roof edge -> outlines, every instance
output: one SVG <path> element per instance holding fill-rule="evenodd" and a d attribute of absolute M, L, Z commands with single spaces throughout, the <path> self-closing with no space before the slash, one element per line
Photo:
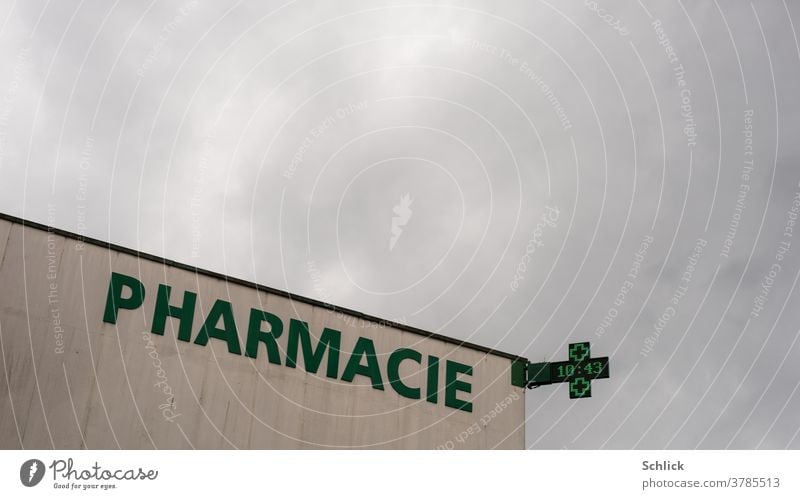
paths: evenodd
<path fill-rule="evenodd" d="M 525 357 L 482 346 L 418 328 L 388 320 L 293 293 L 263 285 L 254 282 L 168 259 L 105 241 L 86 236 L 0 212 L 0 219 L 23 226 L 41 230 L 75 240 L 162 264 L 188 271 L 198 274 L 270 293 L 295 301 L 349 315 L 356 318 L 376 323 L 383 326 L 390 327 L 440 341 L 513 360 L 528 361 Z"/>

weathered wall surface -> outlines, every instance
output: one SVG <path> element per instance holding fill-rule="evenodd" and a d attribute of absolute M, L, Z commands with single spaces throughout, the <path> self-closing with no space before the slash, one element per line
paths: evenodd
<path fill-rule="evenodd" d="M 2 219 L 0 232 L 0 448 L 413 448 L 524 448 L 524 389 L 511 386 L 511 358 L 397 328 L 376 324 L 314 304 L 153 261 Z M 308 372 L 300 335 L 296 368 L 286 366 L 291 319 L 308 322 L 311 346 L 317 348 L 324 328 L 341 332 L 338 364 L 334 377 L 326 376 L 331 349 L 324 350 L 317 373 Z M 178 340 L 179 319 L 167 318 L 164 335 L 151 333 L 160 283 L 171 287 L 170 306 L 181 306 L 185 290 L 197 294 L 190 341 Z M 229 342 L 211 336 L 205 346 L 194 341 L 217 299 L 230 303 L 241 353 L 230 353 Z M 258 343 L 257 358 L 245 356 L 251 309 L 267 311 L 282 322 L 283 332 L 275 337 L 277 363 L 269 362 L 267 342 Z M 104 322 L 112 272 L 139 280 L 145 289 L 142 306 L 117 311 L 116 323 Z M 390 383 L 387 366 L 391 354 L 404 346 L 420 354 L 420 362 L 410 358 L 399 362 L 399 377 L 405 387 L 420 390 L 419 399 L 401 395 Z M 471 411 L 446 405 L 447 366 L 472 366 L 472 375 L 456 372 L 452 396 L 471 405 Z M 362 346 L 374 345 L 376 357 L 358 356 L 351 367 L 359 372 L 348 382 L 342 377 L 360 337 Z M 436 357 L 436 402 L 431 402 L 429 358 Z M 366 369 L 377 365 L 383 390 L 376 388 Z M 130 289 L 124 288 L 119 302 L 130 299 Z M 224 317 L 213 326 L 225 329 Z M 467 394 L 463 382 L 472 386 Z M 270 332 L 267 322 L 260 329 Z"/>

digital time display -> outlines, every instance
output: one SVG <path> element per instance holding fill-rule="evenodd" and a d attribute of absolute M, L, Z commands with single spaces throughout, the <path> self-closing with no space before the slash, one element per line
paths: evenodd
<path fill-rule="evenodd" d="M 550 363 L 550 377 L 553 382 L 564 382 L 579 377 L 590 379 L 608 378 L 608 357 L 604 358 L 588 359 L 578 362 L 572 361 L 556 362 Z"/>
<path fill-rule="evenodd" d="M 579 343 L 570 343 L 568 350 L 568 361 L 552 362 L 528 363 L 524 369 L 527 387 L 532 388 L 555 383 L 568 383 L 570 399 L 590 398 L 592 394 L 591 387 L 593 379 L 609 378 L 609 357 L 591 358 L 590 342 L 581 342 Z"/>

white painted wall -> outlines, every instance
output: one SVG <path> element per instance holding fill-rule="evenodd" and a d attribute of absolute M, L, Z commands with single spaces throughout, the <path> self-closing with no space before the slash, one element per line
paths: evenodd
<path fill-rule="evenodd" d="M 510 385 L 510 359 L 394 328 L 348 324 L 353 317 L 240 285 L 88 244 L 0 219 L 0 405 L 0 448 L 293 448 L 524 448 L 524 389 Z M 472 391 L 473 413 L 445 407 L 443 392 L 437 404 L 402 397 L 389 387 L 384 370 L 385 391 L 374 390 L 367 379 L 357 376 L 353 383 L 324 378 L 324 363 L 317 375 L 305 372 L 300 361 L 297 369 L 270 364 L 262 347 L 257 360 L 228 353 L 225 343 L 212 338 L 205 347 L 177 340 L 168 322 L 165 336 L 151 335 L 154 349 L 145 348 L 159 282 L 173 286 L 172 303 L 179 303 L 185 290 L 198 292 L 194 333 L 216 298 L 233 302 L 243 352 L 250 307 L 271 311 L 283 320 L 285 329 L 279 344 L 285 348 L 290 317 L 308 321 L 313 336 L 327 327 L 342 331 L 342 349 L 352 346 L 359 336 L 372 338 L 380 354 L 388 354 L 400 346 L 410 346 L 424 355 L 440 356 L 440 385 L 444 384 L 444 359 L 451 359 L 473 366 Z M 116 326 L 102 322 L 111 271 L 133 275 L 146 285 L 145 304 L 136 311 L 121 310 Z M 408 385 L 425 386 L 424 369 L 415 373 L 415 362 L 404 362 L 402 373 Z M 174 396 L 172 422 L 161 407 L 169 402 L 162 389 L 168 385 Z M 512 403 L 492 417 L 491 412 L 504 400 Z M 57 312 L 64 338 L 58 338 L 54 316 Z M 164 366 L 161 388 L 155 363 Z M 48 277 L 48 257 L 57 273 Z M 340 370 L 349 358 L 343 353 Z"/>

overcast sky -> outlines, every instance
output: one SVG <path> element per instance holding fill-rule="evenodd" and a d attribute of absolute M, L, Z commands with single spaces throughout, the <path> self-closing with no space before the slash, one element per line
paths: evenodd
<path fill-rule="evenodd" d="M 566 386 L 546 386 L 527 393 L 527 446 L 538 448 L 800 448 L 800 310 L 796 288 L 800 267 L 800 234 L 786 235 L 800 181 L 800 51 L 794 25 L 800 21 L 800 7 L 784 0 L 741 2 L 512 1 L 420 2 L 255 2 L 17 1 L 2 0 L 0 14 L 0 211 L 538 360 L 566 360 L 568 342 L 591 341 L 594 356 L 611 356 L 611 379 L 594 382 L 592 399 L 569 401 Z"/>

